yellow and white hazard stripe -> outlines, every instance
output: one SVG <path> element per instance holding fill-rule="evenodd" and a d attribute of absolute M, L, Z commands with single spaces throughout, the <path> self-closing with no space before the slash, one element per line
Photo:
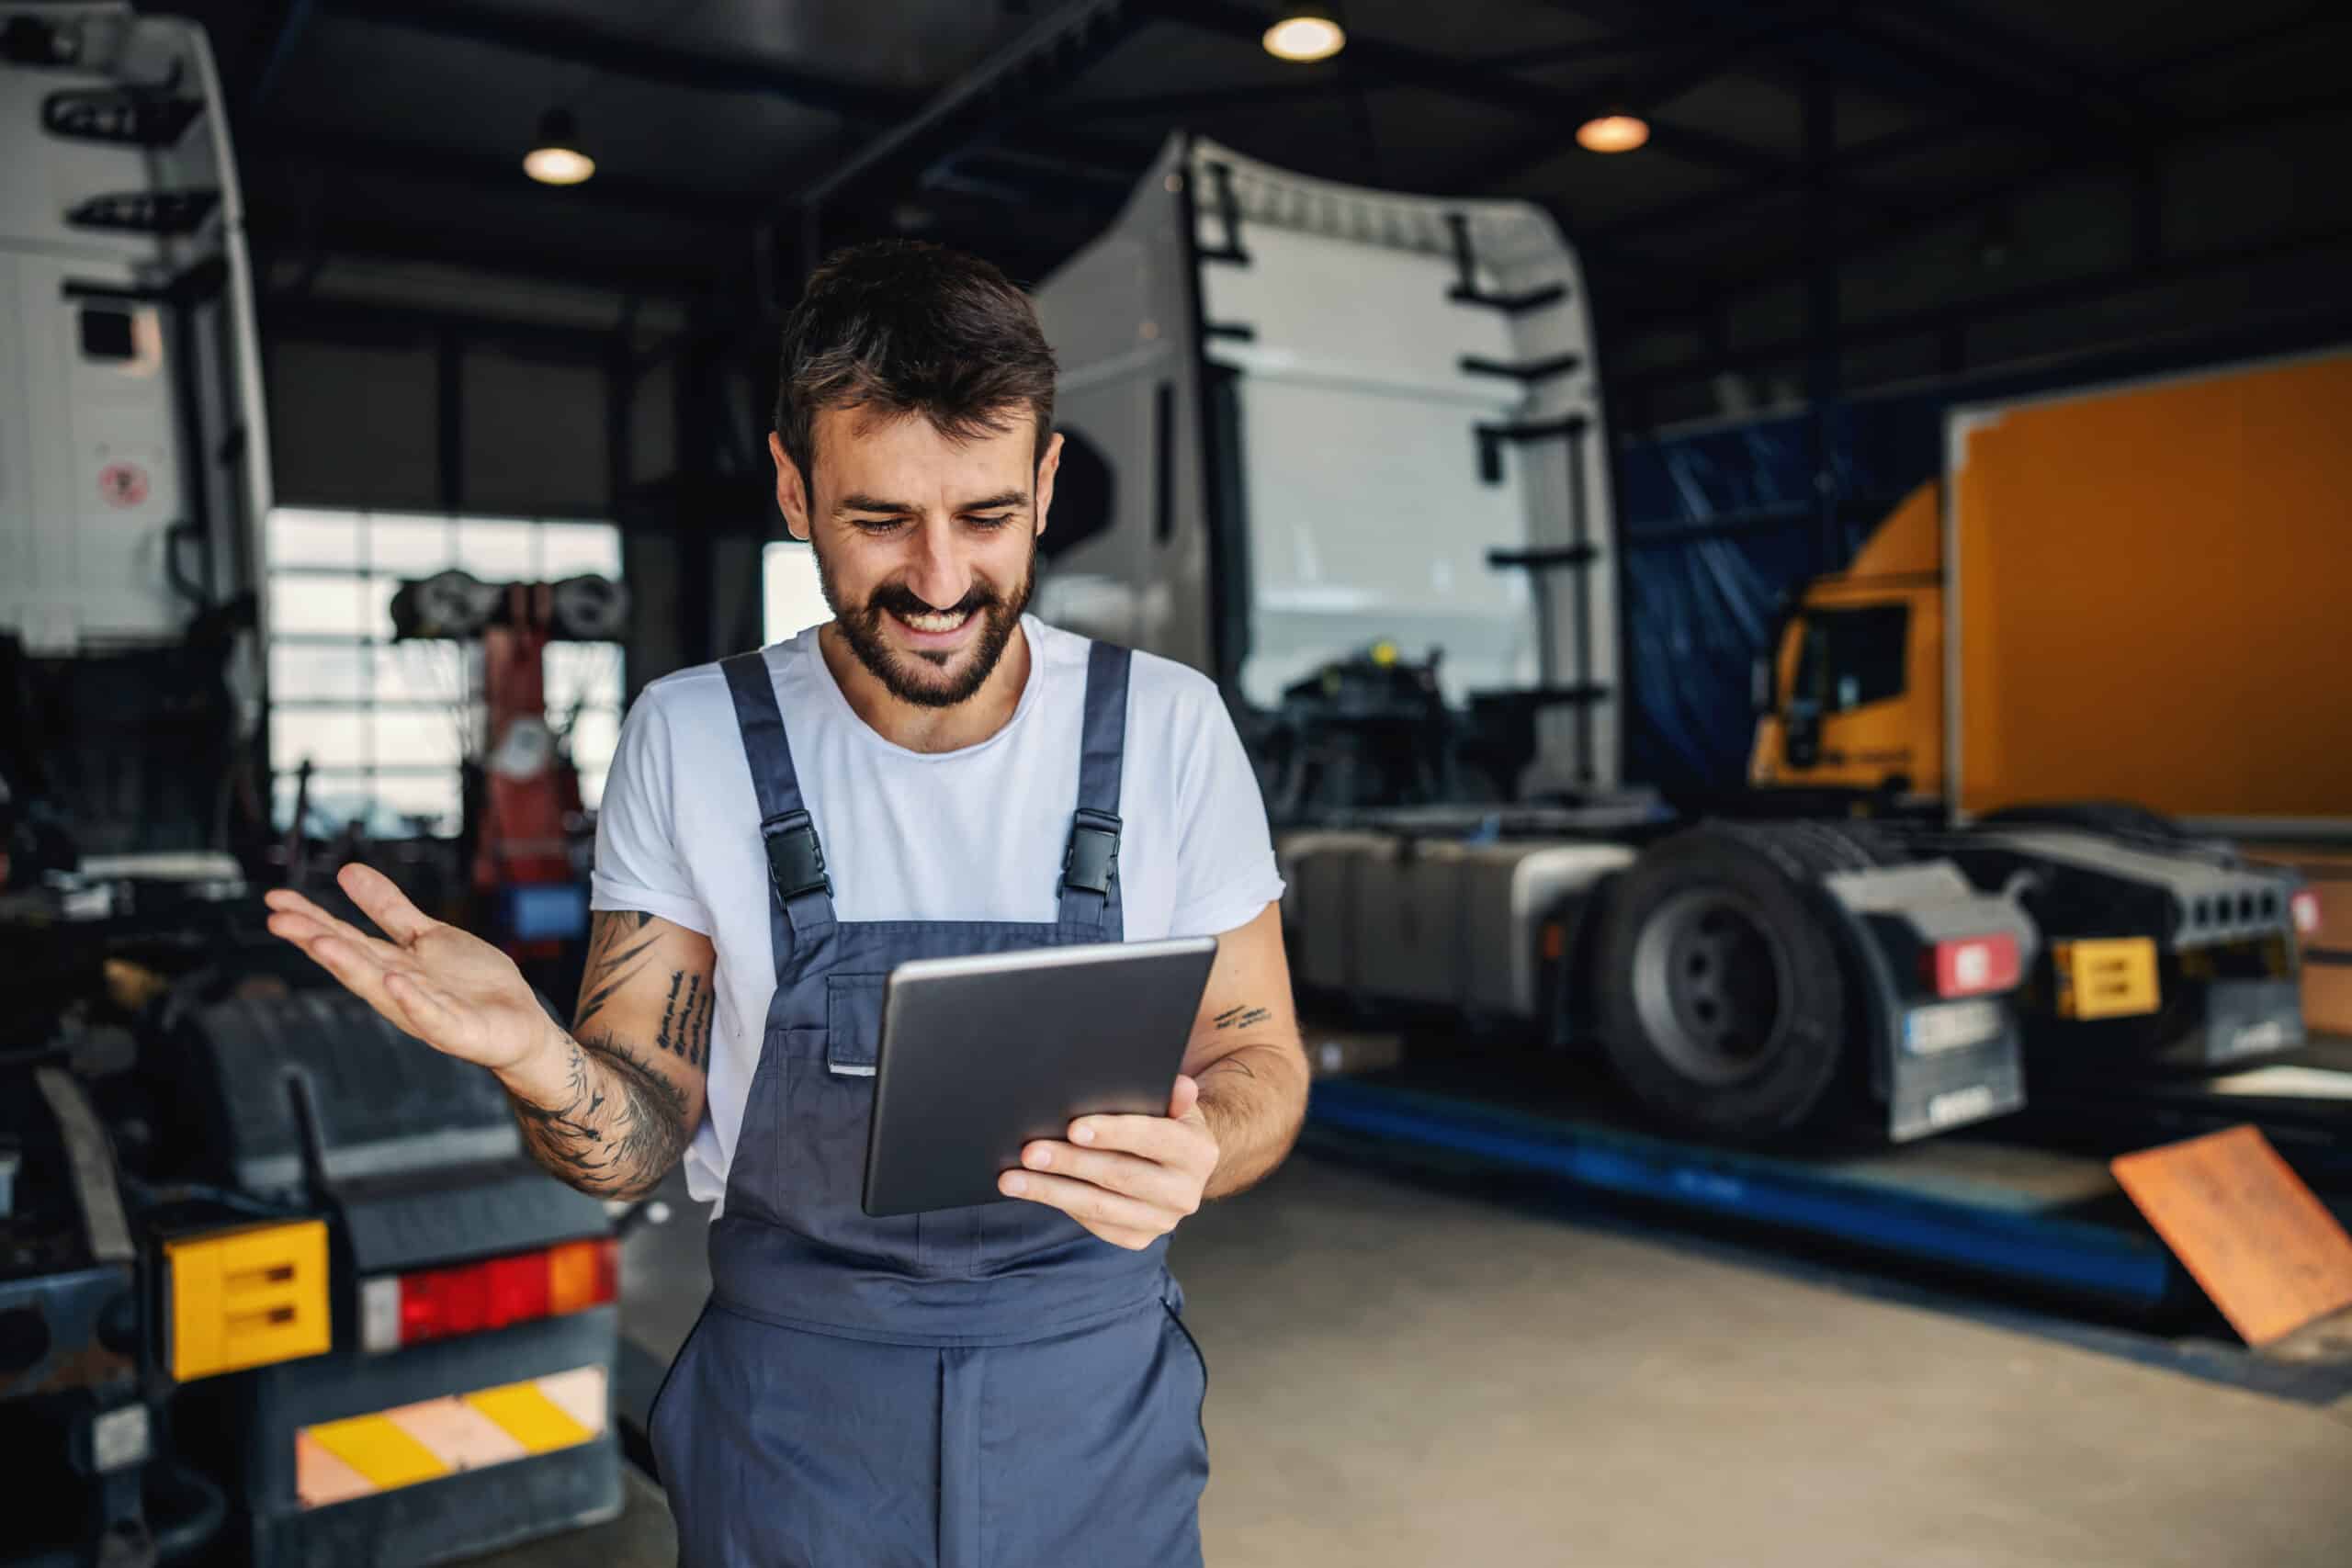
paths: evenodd
<path fill-rule="evenodd" d="M 603 1366 L 590 1366 L 460 1395 L 447 1396 L 302 1428 L 296 1434 L 297 1487 L 300 1506 L 307 1510 L 593 1441 L 607 1426 L 607 1373 Z"/>

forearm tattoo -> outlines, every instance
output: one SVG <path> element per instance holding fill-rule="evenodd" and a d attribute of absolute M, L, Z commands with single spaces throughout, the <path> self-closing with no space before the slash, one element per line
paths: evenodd
<path fill-rule="evenodd" d="M 1262 1007 L 1243 1006 L 1233 1008 L 1215 1017 L 1213 1021 L 1215 1027 L 1220 1031 L 1250 1028 L 1266 1021 L 1272 1017 L 1271 1010 Z"/>
<path fill-rule="evenodd" d="M 566 1183 L 597 1196 L 635 1197 L 651 1190 L 676 1163 L 686 1143 L 687 1103 L 682 1091 L 628 1046 L 607 1034 L 565 1036 L 568 1077 L 560 1105 L 540 1105 L 510 1095 L 526 1143 L 539 1164 Z"/>
<path fill-rule="evenodd" d="M 606 1015 L 628 984 L 650 980 L 659 934 L 646 930 L 654 917 L 640 911 L 595 911 L 577 1018 L 562 1041 L 568 1055 L 565 1087 L 557 1104 L 542 1104 L 510 1096 L 531 1153 L 543 1167 L 568 1184 L 600 1196 L 632 1197 L 652 1189 L 677 1161 L 687 1139 L 688 1103 L 684 1093 L 652 1064 L 651 1051 L 667 1052 L 695 1068 L 707 1070 L 712 1027 L 715 982 L 708 975 L 670 972 L 662 1020 L 650 1043 L 619 1039 Z"/>

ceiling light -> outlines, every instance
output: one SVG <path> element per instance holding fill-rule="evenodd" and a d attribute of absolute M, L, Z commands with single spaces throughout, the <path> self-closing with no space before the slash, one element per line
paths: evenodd
<path fill-rule="evenodd" d="M 588 179 L 595 172 L 594 161 L 579 149 L 577 130 L 571 115 L 564 109 L 550 109 L 542 117 L 535 144 L 523 162 L 526 174 L 537 182 L 557 186 L 577 185 Z"/>
<path fill-rule="evenodd" d="M 1336 54 L 1345 46 L 1345 33 L 1330 10 L 1324 6 L 1310 4 L 1287 5 L 1282 16 L 1261 36 L 1266 51 L 1282 60 L 1301 62 L 1319 62 Z"/>
<path fill-rule="evenodd" d="M 1648 141 L 1650 132 L 1647 123 L 1637 117 L 1622 114 L 1611 114 L 1589 119 L 1577 130 L 1576 139 L 1579 145 L 1591 152 L 1608 153 L 1629 152 L 1642 146 Z"/>

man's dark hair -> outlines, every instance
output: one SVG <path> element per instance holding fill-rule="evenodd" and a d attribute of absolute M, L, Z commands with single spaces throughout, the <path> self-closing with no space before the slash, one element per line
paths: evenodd
<path fill-rule="evenodd" d="M 1035 415 L 1035 461 L 1041 461 L 1051 434 L 1056 364 L 1028 299 L 993 264 L 929 243 L 888 239 L 839 250 L 815 272 L 784 327 L 775 428 L 807 485 L 814 487 L 813 428 L 818 412 L 831 407 L 867 407 L 883 415 L 921 414 L 944 434 L 959 441 L 1004 431 L 1023 404 Z"/>

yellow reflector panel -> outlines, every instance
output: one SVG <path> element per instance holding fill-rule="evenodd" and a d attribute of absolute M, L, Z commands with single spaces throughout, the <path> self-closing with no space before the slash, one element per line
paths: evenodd
<path fill-rule="evenodd" d="M 465 1403 L 503 1428 L 531 1452 L 542 1452 L 584 1441 L 593 1435 L 529 1382 L 486 1390 L 466 1396 Z"/>
<path fill-rule="evenodd" d="M 2052 955 L 2058 987 L 2057 1010 L 2062 1017 L 2085 1021 L 2155 1012 L 2160 998 L 2155 944 L 2149 938 L 2120 938 L 2054 942 Z"/>
<path fill-rule="evenodd" d="M 170 1240 L 164 1244 L 169 1295 L 169 1359 L 173 1377 L 181 1382 L 321 1354 L 331 1348 L 326 1227 L 323 1220 L 311 1219 Z"/>
<path fill-rule="evenodd" d="M 321 1425 L 305 1429 L 321 1447 L 350 1467 L 378 1490 L 390 1489 L 450 1473 L 450 1467 L 420 1441 L 386 1415 L 370 1415 Z"/>
<path fill-rule="evenodd" d="M 316 1508 L 447 1475 L 478 1470 L 593 1441 L 607 1430 L 608 1369 L 596 1364 L 461 1395 L 446 1396 L 300 1429 L 296 1435 L 297 1493 L 303 1508 Z"/>

